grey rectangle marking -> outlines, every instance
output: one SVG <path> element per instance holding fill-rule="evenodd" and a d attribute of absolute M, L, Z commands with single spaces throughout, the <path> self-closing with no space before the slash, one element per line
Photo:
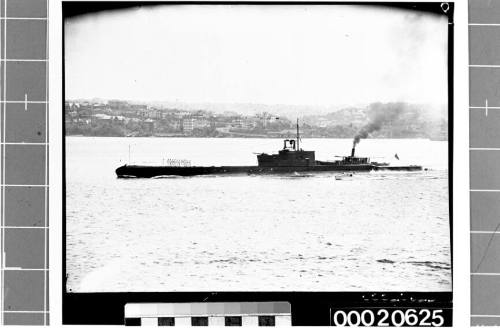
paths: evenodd
<path fill-rule="evenodd" d="M 7 17 L 21 17 L 38 18 L 42 18 L 47 17 L 47 0 L 8 0 L 7 3 Z"/>
<path fill-rule="evenodd" d="M 45 314 L 41 313 L 5 313 L 4 316 L 4 324 L 7 325 L 44 325 L 44 318 Z"/>
<path fill-rule="evenodd" d="M 500 326 L 500 317 L 472 317 L 471 320 L 471 325 L 476 326 L 486 325 L 487 326 Z"/>
<path fill-rule="evenodd" d="M 491 151 L 471 150 L 470 153 L 470 189 L 500 190 L 500 169 L 500 151 Z"/>
<path fill-rule="evenodd" d="M 9 78 L 5 84 L 6 92 L 6 101 L 25 101 L 26 97 L 28 101 L 46 101 L 46 62 L 6 62 L 5 66 L 6 68 L 6 73 Z"/>
<path fill-rule="evenodd" d="M 1 46 L 0 50 L 1 50 L 0 58 L 3 58 L 4 57 L 3 52 L 5 48 L 4 47 L 4 38 L 5 36 L 3 32 L 4 26 L 4 19 L 3 21 L 4 15 L 4 1 L 0 1 L 0 17 L 2 18 L 0 21 L 0 34 Z M 2 82 L 3 80 L 3 73 L 1 76 Z"/>
<path fill-rule="evenodd" d="M 469 96 L 469 105 L 475 107 L 485 107 L 488 102 L 488 107 L 500 107 L 500 68 L 484 67 L 470 67 L 469 72 L 470 85 Z M 500 26 L 469 26 L 469 61 L 471 65 L 500 65 L 500 40 L 498 36 L 500 32 Z M 500 276 L 492 275 L 471 275 L 471 315 L 500 315 Z M 470 109 L 470 148 L 500 148 L 500 109 L 489 110 L 486 117 L 486 109 Z M 500 170 L 498 170 L 500 151 L 493 150 L 470 150 L 470 189 L 500 189 Z M 471 271 L 479 273 L 500 273 L 500 234 L 484 233 L 471 233 Z M 470 209 L 471 231 L 492 231 L 496 230 L 500 221 L 500 192 L 490 192 L 472 191 L 470 195 Z M 469 0 L 469 24 L 500 24 L 500 0 Z M 470 325 L 500 325 L 500 317 L 471 317 Z"/>
<path fill-rule="evenodd" d="M 8 226 L 35 227 L 43 227 L 45 223 L 45 187 L 14 187 L 5 187 L 5 225 Z"/>
<path fill-rule="evenodd" d="M 44 273 L 46 274 L 45 281 L 45 306 L 45 310 L 48 311 L 49 311 L 50 307 L 49 306 L 49 272 L 48 270 Z M 48 237 L 48 233 L 46 242 L 47 248 L 46 246 L 47 259 L 46 257 L 47 265 L 47 270 L 49 266 L 49 264 L 48 266 L 49 260 L 48 256 L 49 250 L 48 244 L 49 246 Z M 47 319 L 47 325 L 48 323 L 48 317 Z"/>
<path fill-rule="evenodd" d="M 4 231 L 5 245 L 4 251 L 5 253 L 5 265 L 7 268 L 12 267 L 27 269 L 41 269 L 45 268 L 45 246 L 45 229 L 27 228 L 9 228 Z"/>
<path fill-rule="evenodd" d="M 5 127 L 5 134 L 6 142 L 46 143 L 46 105 L 38 103 L 29 103 L 25 104 L 19 103 L 6 104 L 6 119 L 8 123 Z"/>
<path fill-rule="evenodd" d="M 5 198 L 2 205 L 4 209 L 3 230 L 4 242 L 2 246 L 3 302 L 2 311 L 3 324 L 18 325 L 39 325 L 48 324 L 48 273 L 45 269 L 48 265 L 48 230 L 44 228 L 48 221 L 47 200 L 47 169 L 46 165 L 47 147 L 47 105 L 28 103 L 35 101 L 45 102 L 47 98 L 47 47 L 48 43 L 47 16 L 48 0 L 0 0 L 1 15 L 10 19 L 0 19 L 1 58 L 8 60 L 2 62 L 0 74 L 1 100 L 21 102 L 16 104 L 2 104 L 1 121 L 5 129 L 1 141 L 9 143 L 29 143 L 41 145 L 1 145 L 2 152 L 6 155 L 1 159 L 4 172 L 2 180 L 2 184 L 21 185 L 43 185 L 39 187 L 19 186 L 4 186 L 2 190 Z"/>
<path fill-rule="evenodd" d="M 469 0 L 469 23 L 500 23 L 500 2 L 496 0 Z"/>
<path fill-rule="evenodd" d="M 47 20 L 9 20 L 6 25 L 7 25 L 6 29 L 8 33 L 7 37 L 6 52 L 6 59 L 45 59 L 46 55 L 47 24 Z"/>
<path fill-rule="evenodd" d="M 475 275 L 471 277 L 471 315 L 488 315 L 497 314 L 500 307 L 500 298 L 497 296 L 500 295 L 500 276 L 483 276 Z"/>
<path fill-rule="evenodd" d="M 498 54 L 500 54 L 500 38 L 498 38 L 500 31 L 500 26 L 469 26 L 469 38 L 470 60 L 470 64 L 475 65 L 496 65 L 500 64 L 500 58 Z M 483 41 L 487 39 L 487 43 Z"/>
<path fill-rule="evenodd" d="M 471 236 L 471 273 L 493 273 L 500 272 L 500 252 L 496 251 L 500 248 L 500 234 L 484 233 L 473 233 Z"/>
<path fill-rule="evenodd" d="M 8 270 L 4 272 L 4 311 L 45 311 L 44 307 L 45 291 L 44 289 L 45 271 L 30 271 Z"/>
<path fill-rule="evenodd" d="M 500 192 L 471 192 L 470 196 L 471 226 L 471 231 L 494 231 L 500 222 Z"/>
<path fill-rule="evenodd" d="M 5 184 L 22 185 L 45 185 L 45 145 L 4 145 L 5 149 Z"/>
<path fill-rule="evenodd" d="M 498 87 L 500 84 L 500 68 L 471 67 L 469 71 L 470 87 L 470 98 L 469 100 L 470 106 L 477 107 L 485 106 L 485 101 L 488 100 L 488 105 L 491 107 L 500 107 L 500 90 Z"/>
<path fill-rule="evenodd" d="M 500 148 L 500 110 L 494 109 L 489 109 L 486 117 L 486 109 L 470 109 L 469 119 L 470 129 L 470 147 L 475 148 Z"/>

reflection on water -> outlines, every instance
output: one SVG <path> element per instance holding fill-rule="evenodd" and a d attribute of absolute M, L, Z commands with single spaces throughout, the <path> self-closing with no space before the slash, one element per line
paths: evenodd
<path fill-rule="evenodd" d="M 160 162 L 169 158 L 190 159 L 194 165 L 254 165 L 256 161 L 254 152 L 271 151 L 282 145 L 279 139 L 94 138 L 67 137 L 67 256 L 68 290 L 76 292 L 111 291 L 277 291 L 281 290 L 326 291 L 398 290 L 425 291 L 450 291 L 451 282 L 448 200 L 447 143 L 424 140 L 363 140 L 357 150 L 360 156 L 373 156 L 376 161 L 391 161 L 395 164 L 422 164 L 430 170 L 420 172 L 382 172 L 360 173 L 336 181 L 334 173 L 323 172 L 307 174 L 174 177 L 155 179 L 117 179 L 113 170 L 127 159 L 130 143 L 132 162 Z M 302 142 L 305 150 L 316 150 L 318 159 L 331 159 L 350 149 L 351 140 L 337 139 L 313 139 Z M 401 161 L 393 159 L 396 152 Z"/>

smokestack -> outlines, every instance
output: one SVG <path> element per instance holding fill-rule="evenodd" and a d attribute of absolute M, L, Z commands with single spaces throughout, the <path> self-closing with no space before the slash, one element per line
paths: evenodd
<path fill-rule="evenodd" d="M 405 109 L 406 104 L 402 103 L 390 103 L 386 104 L 378 103 L 374 103 L 369 106 L 369 112 L 370 122 L 361 128 L 361 129 L 355 136 L 353 142 L 353 148 L 359 143 L 362 138 L 366 138 L 372 133 L 380 130 L 384 125 L 393 123 Z"/>
<path fill-rule="evenodd" d="M 355 147 L 353 147 L 352 150 L 351 157 L 354 157 L 355 155 Z"/>

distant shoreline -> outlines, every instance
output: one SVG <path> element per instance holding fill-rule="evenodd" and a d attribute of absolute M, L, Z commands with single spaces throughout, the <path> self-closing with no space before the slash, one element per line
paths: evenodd
<path fill-rule="evenodd" d="M 239 136 L 225 136 L 211 137 L 189 136 L 184 136 L 178 135 L 174 136 L 132 136 L 128 137 L 124 136 L 95 136 L 87 135 L 75 134 L 73 135 L 65 135 L 65 137 L 73 137 L 78 138 L 82 137 L 103 138 L 121 138 L 125 139 L 130 138 L 149 138 L 153 139 L 174 138 L 197 139 L 283 139 L 283 137 L 271 136 L 255 136 L 251 137 Z M 444 141 L 448 142 L 448 139 L 434 139 L 422 137 L 375 137 L 363 139 L 366 140 L 381 140 L 385 139 L 400 140 L 414 140 L 416 139 L 421 140 L 440 141 Z M 352 140 L 352 137 L 335 137 L 315 136 L 313 137 L 304 137 L 304 139 L 343 139 Z M 286 138 L 292 139 L 296 136 L 291 136 Z"/>

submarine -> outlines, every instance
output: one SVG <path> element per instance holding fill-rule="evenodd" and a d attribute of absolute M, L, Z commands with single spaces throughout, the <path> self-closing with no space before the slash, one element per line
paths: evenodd
<path fill-rule="evenodd" d="M 417 165 L 395 166 L 384 163 L 372 162 L 369 157 L 359 157 L 355 155 L 355 148 L 354 144 L 350 155 L 341 157 L 341 159 L 332 161 L 324 161 L 316 160 L 315 155 L 315 151 L 303 150 L 300 146 L 300 137 L 298 119 L 297 122 L 297 134 L 295 139 L 285 139 L 283 142 L 283 148 L 276 154 L 271 154 L 263 153 L 257 154 L 257 166 L 180 166 L 164 165 L 160 166 L 144 165 L 134 165 L 126 164 L 117 168 L 115 172 L 118 178 L 151 178 L 165 176 L 186 176 L 209 175 L 248 174 L 275 174 L 301 172 L 356 172 L 360 171 L 364 172 L 385 170 L 396 171 L 422 171 L 422 166 Z"/>

